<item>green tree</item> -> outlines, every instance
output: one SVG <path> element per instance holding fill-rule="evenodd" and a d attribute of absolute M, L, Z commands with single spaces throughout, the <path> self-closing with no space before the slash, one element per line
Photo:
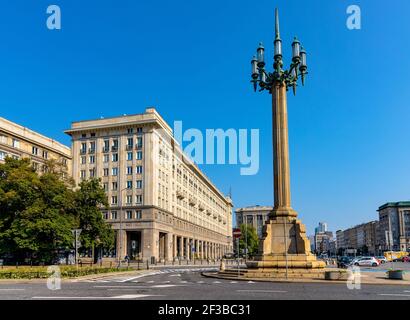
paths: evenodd
<path fill-rule="evenodd" d="M 114 231 L 112 230 L 110 225 L 105 222 L 102 216 L 100 208 L 108 206 L 107 197 L 104 190 L 101 185 L 100 180 L 96 179 L 90 179 L 80 183 L 79 188 L 75 193 L 75 208 L 78 228 L 82 229 L 80 238 L 83 247 L 86 248 L 96 249 L 107 248 L 111 249 L 114 244 Z"/>
<path fill-rule="evenodd" d="M 57 175 L 51 172 L 45 172 L 42 176 L 38 175 L 32 167 L 28 159 L 19 160 L 7 158 L 5 164 L 0 164 L 0 253 L 12 253 L 16 258 L 34 257 L 37 261 L 51 262 L 56 254 L 56 250 L 60 248 L 68 248 L 71 243 L 72 236 L 70 231 L 75 222 L 73 211 L 73 193 Z"/>
<path fill-rule="evenodd" d="M 248 255 L 254 255 L 258 250 L 259 243 L 259 239 L 256 231 L 254 227 L 250 225 L 244 224 L 243 223 L 240 227 L 241 231 L 241 236 L 239 242 L 240 251 L 245 251 L 246 246 L 247 248 Z"/>
<path fill-rule="evenodd" d="M 71 178 L 67 177 L 66 172 L 58 162 L 51 161 L 46 164 L 44 172 L 40 175 L 33 169 L 29 159 L 18 160 L 7 157 L 5 163 L 0 165 L 0 255 L 11 254 L 18 260 L 31 257 L 35 262 L 53 263 L 59 249 L 71 250 L 73 241 L 72 229 L 82 228 L 81 240 L 84 247 L 89 248 L 112 248 L 114 241 L 114 233 L 110 226 L 103 219 L 100 208 L 107 205 L 106 195 L 98 180 L 94 179 L 82 182 L 77 190 L 73 190 L 74 184 Z"/>

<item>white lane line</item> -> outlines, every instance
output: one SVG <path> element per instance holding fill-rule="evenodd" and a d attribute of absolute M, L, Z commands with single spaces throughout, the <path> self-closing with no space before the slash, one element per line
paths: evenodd
<path fill-rule="evenodd" d="M 270 293 L 287 293 L 287 291 L 275 290 L 259 290 L 255 289 L 257 290 L 235 290 L 238 292 L 253 292 Z"/>
<path fill-rule="evenodd" d="M 198 284 L 200 284 L 204 283 L 204 281 L 197 281 Z"/>
<path fill-rule="evenodd" d="M 180 283 L 187 283 L 187 281 L 180 281 Z"/>
<path fill-rule="evenodd" d="M 179 277 L 182 275 L 178 274 L 174 274 L 170 275 L 170 277 Z"/>
<path fill-rule="evenodd" d="M 151 281 L 147 281 L 147 283 L 154 283 L 156 281 L 152 280 Z"/>
<path fill-rule="evenodd" d="M 165 284 L 163 285 L 155 285 L 150 287 L 153 288 L 164 288 L 173 287 L 180 286 L 182 285 L 170 284 Z"/>
<path fill-rule="evenodd" d="M 230 281 L 231 284 L 237 283 L 237 281 Z"/>
<path fill-rule="evenodd" d="M 219 281 L 213 281 L 213 283 L 217 284 L 218 283 L 222 283 Z"/>
<path fill-rule="evenodd" d="M 23 291 L 27 289 L 13 288 L 1 288 L 0 291 Z"/>
<path fill-rule="evenodd" d="M 254 283 L 256 282 L 250 281 L 246 282 L 249 283 Z"/>
<path fill-rule="evenodd" d="M 410 297 L 410 294 L 379 294 L 377 295 L 384 296 L 390 296 L 405 297 Z"/>
<path fill-rule="evenodd" d="M 134 294 L 135 295 L 130 294 L 129 295 L 111 296 L 110 297 L 92 296 L 79 297 L 75 296 L 35 296 L 31 298 L 34 299 L 46 299 L 44 300 L 53 299 L 67 299 L 71 300 L 76 299 L 85 300 L 85 299 L 89 300 L 93 300 L 116 299 L 132 299 L 143 298 L 151 296 L 161 296 L 159 295 L 154 295 Z"/>
<path fill-rule="evenodd" d="M 144 286 L 115 286 L 102 285 L 98 286 L 92 286 L 95 288 L 106 288 L 104 289 L 113 288 L 131 288 L 129 289 L 134 288 L 147 288 Z"/>

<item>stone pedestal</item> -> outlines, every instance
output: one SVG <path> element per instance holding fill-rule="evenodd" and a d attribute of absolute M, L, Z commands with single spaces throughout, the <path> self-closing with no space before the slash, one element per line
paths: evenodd
<path fill-rule="evenodd" d="M 323 278 L 324 274 L 325 262 L 317 260 L 315 255 L 310 252 L 310 242 L 306 236 L 305 226 L 301 222 L 293 216 L 272 216 L 271 220 L 268 220 L 264 228 L 263 238 L 260 240 L 259 249 L 260 255 L 256 257 L 254 261 L 247 262 L 248 269 L 246 272 L 248 277 L 302 277 Z"/>

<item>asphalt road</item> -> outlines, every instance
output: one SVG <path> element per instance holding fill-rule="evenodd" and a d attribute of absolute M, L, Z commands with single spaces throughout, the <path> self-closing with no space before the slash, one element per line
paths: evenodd
<path fill-rule="evenodd" d="M 0 300 L 8 299 L 57 300 L 102 300 L 106 299 L 167 300 L 187 300 L 191 299 L 198 300 L 239 300 L 266 299 L 270 300 L 297 299 L 334 299 L 338 300 L 375 299 L 385 300 L 390 299 L 410 300 L 410 286 L 394 285 L 362 285 L 360 289 L 349 290 L 346 284 L 324 283 L 275 283 L 225 280 L 203 277 L 200 271 L 210 271 L 210 269 L 176 267 L 172 269 L 151 270 L 151 274 L 140 275 L 136 274 L 116 276 L 102 277 L 91 280 L 62 281 L 60 290 L 49 290 L 45 283 L 13 284 L 0 283 Z"/>

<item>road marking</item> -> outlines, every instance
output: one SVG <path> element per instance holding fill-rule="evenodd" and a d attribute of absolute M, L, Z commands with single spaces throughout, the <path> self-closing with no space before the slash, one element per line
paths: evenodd
<path fill-rule="evenodd" d="M 238 282 L 237 281 L 232 281 L 229 283 L 233 284 Z"/>
<path fill-rule="evenodd" d="M 150 280 L 152 281 L 147 281 L 147 283 L 154 283 L 156 281 Z"/>
<path fill-rule="evenodd" d="M 170 277 L 179 277 L 182 275 L 178 274 L 174 274 L 170 275 Z"/>
<path fill-rule="evenodd" d="M 180 281 L 180 283 L 187 283 L 187 281 Z"/>
<path fill-rule="evenodd" d="M 162 283 L 170 283 L 172 281 L 165 281 Z"/>
<path fill-rule="evenodd" d="M 198 284 L 204 283 L 204 281 L 197 281 Z"/>
<path fill-rule="evenodd" d="M 45 300 L 52 299 L 67 299 L 71 300 L 76 299 L 85 300 L 85 299 L 89 300 L 110 299 L 130 299 L 143 298 L 151 296 L 160 296 L 158 295 L 154 295 L 134 294 L 135 295 L 130 294 L 129 295 L 111 296 L 110 297 L 92 296 L 79 297 L 75 296 L 35 296 L 31 298 L 34 299 L 47 299 Z"/>
<path fill-rule="evenodd" d="M 147 288 L 144 286 L 114 286 L 103 285 L 99 286 L 92 286 L 95 288 Z"/>
<path fill-rule="evenodd" d="M 13 288 L 1 288 L 0 291 L 23 291 L 27 289 Z"/>
<path fill-rule="evenodd" d="M 287 291 L 273 290 L 235 290 L 238 292 L 253 292 L 270 293 L 287 293 Z"/>
<path fill-rule="evenodd" d="M 179 286 L 181 285 L 171 284 L 165 284 L 163 285 L 155 285 L 150 287 L 153 288 L 163 288 L 174 287 Z"/>
<path fill-rule="evenodd" d="M 122 283 L 129 281 L 136 280 L 134 279 L 139 279 L 139 278 L 148 276 L 155 275 L 159 274 L 161 272 L 153 272 L 149 273 L 143 274 L 137 276 L 131 277 L 124 280 L 116 281 Z"/>
<path fill-rule="evenodd" d="M 248 283 L 255 283 L 252 281 L 248 281 Z"/>
<path fill-rule="evenodd" d="M 391 296 L 406 297 L 410 297 L 410 294 L 379 294 L 377 295 L 384 296 Z"/>
<path fill-rule="evenodd" d="M 213 283 L 222 283 L 219 281 L 213 281 Z"/>

